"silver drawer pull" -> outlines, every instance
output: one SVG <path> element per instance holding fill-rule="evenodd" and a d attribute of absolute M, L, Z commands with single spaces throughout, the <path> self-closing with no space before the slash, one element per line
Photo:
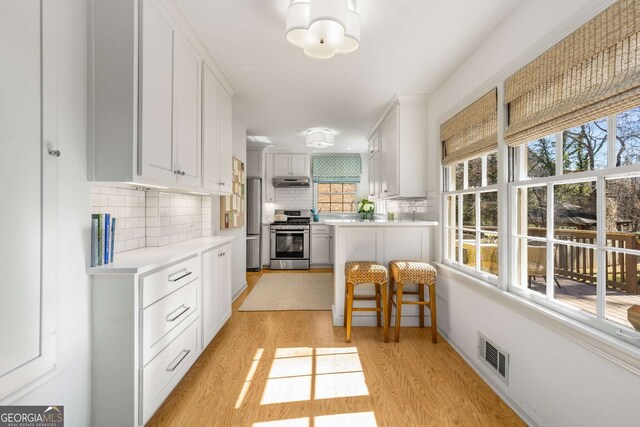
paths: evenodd
<path fill-rule="evenodd" d="M 190 350 L 182 350 L 181 354 L 165 369 L 170 372 L 171 372 L 175 370 L 182 362 L 187 356 L 190 352 Z"/>
<path fill-rule="evenodd" d="M 188 311 L 189 311 L 190 307 L 189 307 L 182 305 L 177 309 L 173 311 L 168 315 L 167 315 L 166 319 L 168 322 L 172 322 L 176 320 Z M 179 313 L 172 317 L 172 314 L 179 310 L 181 310 Z"/>
<path fill-rule="evenodd" d="M 192 274 L 192 272 L 188 271 L 185 268 L 185 273 L 175 278 L 171 278 L 171 276 L 169 276 L 169 281 L 174 282 L 176 282 Z"/>

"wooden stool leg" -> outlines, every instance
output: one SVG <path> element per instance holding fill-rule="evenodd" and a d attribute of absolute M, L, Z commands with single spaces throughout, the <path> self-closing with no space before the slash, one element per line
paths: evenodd
<path fill-rule="evenodd" d="M 429 285 L 430 310 L 431 318 L 432 341 L 434 344 L 437 343 L 437 330 L 436 309 L 436 305 L 435 282 Z"/>
<path fill-rule="evenodd" d="M 382 305 L 384 325 L 383 327 L 384 341 L 386 344 L 389 340 L 389 333 L 388 329 L 389 329 L 388 323 L 389 309 L 387 302 L 387 283 L 383 283 L 381 286 L 381 297 Z"/>
<path fill-rule="evenodd" d="M 377 310 L 382 308 L 381 301 L 381 288 L 380 284 L 375 284 L 375 290 L 376 306 Z M 377 323 L 377 327 L 381 327 L 382 326 L 381 321 L 381 313 L 380 311 L 376 311 Z"/>
<path fill-rule="evenodd" d="M 346 342 L 351 342 L 352 315 L 353 309 L 353 305 L 354 283 L 347 283 L 348 290 L 347 291 L 347 298 L 346 305 L 347 309 L 346 318 Z"/>
<path fill-rule="evenodd" d="M 397 281 L 396 302 L 396 310 L 395 333 L 395 341 L 399 343 L 400 329 L 401 325 L 402 305 L 402 296 L 403 284 Z"/>
<path fill-rule="evenodd" d="M 345 282 L 344 304 L 344 313 L 343 317 L 344 321 L 343 323 L 346 328 L 347 324 L 347 315 L 348 295 L 348 282 Z"/>
<path fill-rule="evenodd" d="M 389 329 L 391 326 L 391 320 L 393 309 L 393 296 L 395 292 L 394 287 L 394 281 L 393 277 L 389 277 L 389 288 L 387 294 L 387 304 L 388 318 L 386 319 Z"/>
<path fill-rule="evenodd" d="M 419 326 L 424 329 L 424 305 L 420 303 L 419 308 Z M 418 300 L 421 302 L 425 302 L 425 295 L 424 288 L 425 284 L 420 283 L 418 284 L 419 292 L 419 296 Z"/>

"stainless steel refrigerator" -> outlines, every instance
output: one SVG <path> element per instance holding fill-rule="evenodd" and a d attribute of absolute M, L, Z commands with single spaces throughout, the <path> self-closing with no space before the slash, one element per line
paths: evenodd
<path fill-rule="evenodd" d="M 262 180 L 259 178 L 247 178 L 247 226 L 246 247 L 247 251 L 246 262 L 246 270 L 257 271 L 261 270 L 261 249 L 262 209 Z"/>

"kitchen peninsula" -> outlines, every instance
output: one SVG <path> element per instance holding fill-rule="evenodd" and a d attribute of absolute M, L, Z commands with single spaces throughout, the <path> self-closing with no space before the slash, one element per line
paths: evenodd
<path fill-rule="evenodd" d="M 327 220 L 323 222 L 333 227 L 334 279 L 334 289 L 333 322 L 334 326 L 344 326 L 344 301 L 345 285 L 344 266 L 347 261 L 365 260 L 376 261 L 386 266 L 390 261 L 400 259 L 433 262 L 437 227 L 438 223 L 434 221 L 369 221 Z M 353 322 L 354 326 L 376 326 L 375 314 L 368 312 L 354 312 Z M 402 324 L 408 326 L 418 326 L 418 306 L 407 306 L 402 313 Z M 356 295 L 373 294 L 373 286 L 364 285 L 356 287 Z M 375 301 L 357 301 L 361 306 L 374 305 Z M 426 325 L 430 325 L 427 317 Z"/>

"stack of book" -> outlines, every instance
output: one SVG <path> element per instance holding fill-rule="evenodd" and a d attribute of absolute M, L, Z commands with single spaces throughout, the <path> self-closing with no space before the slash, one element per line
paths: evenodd
<path fill-rule="evenodd" d="M 114 261 L 114 242 L 116 222 L 116 218 L 111 217 L 109 213 L 103 214 L 92 214 L 91 221 L 91 267 L 100 266 Z"/>

